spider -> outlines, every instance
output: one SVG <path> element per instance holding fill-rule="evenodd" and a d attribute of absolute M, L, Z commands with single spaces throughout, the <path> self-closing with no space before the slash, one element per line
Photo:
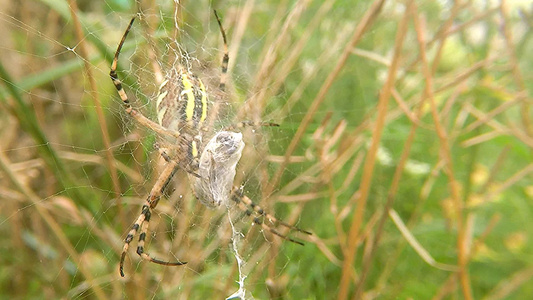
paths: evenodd
<path fill-rule="evenodd" d="M 187 173 L 194 194 L 199 201 L 210 208 L 218 208 L 222 205 L 228 206 L 232 202 L 249 216 L 253 218 L 253 223 L 261 226 L 261 228 L 291 242 L 302 245 L 303 243 L 282 234 L 273 227 L 276 224 L 307 234 L 311 233 L 286 223 L 265 212 L 262 208 L 255 204 L 238 188 L 232 187 L 237 165 L 244 147 L 241 133 L 233 131 L 234 129 L 249 126 L 280 126 L 273 123 L 264 122 L 256 123 L 244 121 L 215 133 L 205 145 L 204 138 L 209 132 L 207 121 L 208 111 L 208 95 L 202 80 L 181 65 L 171 69 L 164 80 L 158 80 L 161 76 L 156 76 L 156 80 L 160 86 L 156 102 L 158 122 L 154 122 L 132 107 L 120 80 L 116 73 L 120 52 L 137 16 L 133 16 L 116 50 L 110 72 L 111 79 L 122 101 L 125 111 L 141 125 L 154 131 L 164 139 L 165 147 L 155 146 L 167 163 L 147 197 L 139 215 L 125 238 L 119 266 L 119 274 L 124 277 L 124 261 L 131 242 L 140 230 L 137 253 L 142 259 L 158 264 L 168 266 L 185 265 L 184 261 L 165 261 L 157 259 L 146 253 L 144 245 L 152 212 L 156 207 L 175 173 L 181 168 Z M 226 35 L 218 14 L 214 12 L 223 40 L 224 51 L 218 88 L 221 92 L 225 91 L 227 68 L 229 59 Z M 269 226 L 264 222 L 265 218 L 269 220 Z"/>

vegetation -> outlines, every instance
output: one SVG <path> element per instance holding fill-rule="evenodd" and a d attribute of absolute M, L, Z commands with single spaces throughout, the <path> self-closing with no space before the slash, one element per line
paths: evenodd
<path fill-rule="evenodd" d="M 247 298 L 267 299 L 533 299 L 533 203 L 532 22 L 532 6 L 521 6 L 521 1 L 357 1 L 351 0 L 295 1 L 158 1 L 7 0 L 1 14 L 0 105 L 0 299 L 146 299 L 224 299 L 238 290 L 239 272 L 233 241 L 245 263 L 241 269 Z M 157 135 L 134 122 L 126 113 L 108 74 L 113 54 L 133 13 L 141 15 L 126 42 L 117 68 L 133 106 L 155 120 L 153 100 L 156 96 L 155 64 L 168 70 L 181 63 L 203 78 L 214 101 L 221 104 L 215 130 L 241 120 L 276 122 L 282 126 L 243 129 L 246 145 L 234 182 L 245 194 L 280 219 L 313 233 L 309 236 L 277 226 L 279 231 L 305 243 L 304 247 L 275 236 L 233 208 L 217 210 L 208 210 L 193 197 L 185 172 L 180 172 L 153 214 L 146 251 L 161 259 L 189 261 L 187 265 L 169 268 L 143 261 L 135 254 L 136 238 L 126 257 L 126 278 L 119 277 L 118 266 L 124 240 L 164 163 L 154 145 Z M 213 9 L 217 9 L 227 33 L 230 59 L 227 93 L 217 91 L 223 48 Z M 232 234 L 233 223 L 242 236 Z"/>

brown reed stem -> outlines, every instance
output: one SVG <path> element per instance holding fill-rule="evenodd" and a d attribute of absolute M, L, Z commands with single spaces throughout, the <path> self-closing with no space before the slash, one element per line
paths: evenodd
<path fill-rule="evenodd" d="M 126 228 L 125 218 L 122 210 L 120 185 L 110 140 L 109 134 L 108 134 L 106 121 L 98 94 L 98 90 L 96 82 L 92 72 L 92 66 L 89 62 L 89 56 L 84 43 L 85 39 L 77 13 L 78 8 L 75 0 L 69 0 L 69 7 L 75 29 L 76 38 L 80 41 L 77 46 L 79 49 L 79 54 L 84 63 L 87 78 L 90 84 L 90 94 L 95 106 L 104 145 L 107 165 L 113 185 L 114 195 L 120 222 L 122 228 Z"/>

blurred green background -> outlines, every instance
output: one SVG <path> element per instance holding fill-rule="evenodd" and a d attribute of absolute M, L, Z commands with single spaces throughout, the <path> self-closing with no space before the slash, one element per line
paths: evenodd
<path fill-rule="evenodd" d="M 189 261 L 184 267 L 166 267 L 144 262 L 135 254 L 137 239 L 133 241 L 126 257 L 126 278 L 119 277 L 118 267 L 123 241 L 164 163 L 153 146 L 158 137 L 128 117 L 108 74 L 113 55 L 132 15 L 139 14 L 122 52 L 118 71 L 134 107 L 155 121 L 156 66 L 167 71 L 182 64 L 202 78 L 219 110 L 213 132 L 240 120 L 278 122 L 281 127 L 243 129 L 246 145 L 234 182 L 253 200 L 278 218 L 312 232 L 311 236 L 277 227 L 279 231 L 305 243 L 303 247 L 270 234 L 230 207 L 230 215 L 239 232 L 236 247 L 245 264 L 241 269 L 247 299 L 533 299 L 533 188 L 532 37 L 532 7 L 530 1 L 357 1 L 353 0 L 297 1 L 126 1 L 2 0 L 0 4 L 1 53 L 0 74 L 0 299 L 224 299 L 238 290 L 239 270 L 232 244 L 233 236 L 226 209 L 208 210 L 194 199 L 184 172 L 179 173 L 153 213 L 146 250 L 159 259 Z M 217 90 L 223 47 L 213 9 L 218 11 L 227 34 L 230 59 L 228 88 L 225 94 Z"/>

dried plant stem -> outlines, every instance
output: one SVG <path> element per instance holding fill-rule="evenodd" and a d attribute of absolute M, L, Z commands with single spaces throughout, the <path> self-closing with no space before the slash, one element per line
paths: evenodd
<path fill-rule="evenodd" d="M 499 122 L 495 119 L 488 119 L 485 124 L 495 130 L 486 134 L 489 135 L 500 135 L 504 134 L 508 135 L 512 135 L 525 144 L 533 149 L 533 139 L 529 136 L 523 131 L 516 128 L 509 128 Z M 471 115 L 481 120 L 486 118 L 486 114 L 473 106 L 469 103 L 464 104 L 464 109 L 468 111 Z M 485 136 L 483 134 L 481 136 L 475 137 L 462 143 L 465 145 L 472 146 L 477 138 Z"/>
<path fill-rule="evenodd" d="M 507 47 L 506 47 L 510 61 L 510 66 L 511 64 L 513 78 L 519 90 L 523 94 L 527 94 L 527 92 L 523 77 L 519 67 L 519 63 L 517 58 L 512 36 L 512 32 L 507 23 L 509 13 L 507 7 L 505 0 L 501 0 L 500 9 L 500 13 L 502 17 L 502 30 Z M 529 106 L 528 101 L 523 101 L 521 109 L 522 123 L 525 131 L 528 136 L 533 136 L 533 126 L 531 123 L 529 112 Z"/>
<path fill-rule="evenodd" d="M 412 124 L 400 158 L 392 180 L 391 186 L 388 193 L 387 200 L 382 213 L 372 248 L 372 250 L 378 249 L 377 248 L 384 230 L 385 221 L 389 215 L 393 219 L 393 211 L 392 209 L 397 192 L 400 185 L 400 180 L 404 171 L 404 167 L 407 162 L 415 136 L 416 131 L 420 125 L 419 122 L 423 114 L 423 109 L 426 97 L 422 97 L 422 101 L 418 105 L 417 114 L 410 117 Z M 375 251 L 371 251 L 370 256 L 364 261 L 360 279 L 357 285 L 355 296 L 356 300 L 362 294 L 365 283 Z M 416 14 L 417 12 L 411 0 L 408 6 L 408 10 L 405 16 Z M 409 110 L 404 113 L 408 116 L 413 115 Z M 419 40 L 420 47 L 424 47 L 423 41 Z M 406 226 L 402 232 L 409 232 Z M 418 27 L 416 31 L 421 31 Z M 399 222 L 395 222 L 396 225 Z"/>
<path fill-rule="evenodd" d="M 448 178 L 448 182 L 452 200 L 454 201 L 457 219 L 457 242 L 459 274 L 460 284 L 463 292 L 463 296 L 468 300 L 473 299 L 467 267 L 468 259 L 468 252 L 466 248 L 466 231 L 465 233 L 463 210 L 464 205 L 460 196 L 457 182 L 454 173 L 450 147 L 447 133 L 441 122 L 433 92 L 433 76 L 428 63 L 425 48 L 426 47 L 420 46 L 420 54 L 422 65 L 422 69 L 426 83 L 424 92 L 430 103 L 431 111 L 435 126 L 435 128 L 441 144 L 441 149 L 440 153 L 444 161 L 444 171 Z M 421 42 L 425 40 L 423 33 L 425 26 L 425 22 L 415 15 L 415 22 L 417 30 L 418 38 Z M 418 43 L 421 45 L 424 43 Z"/>
<path fill-rule="evenodd" d="M 452 7 L 449 17 L 443 25 L 441 31 L 435 36 L 433 40 L 429 42 L 428 47 L 434 42 L 440 42 L 437 47 L 432 66 L 430 68 L 431 74 L 435 74 L 439 65 L 440 59 L 443 52 L 446 39 L 449 37 L 449 33 L 455 20 L 457 15 L 461 10 L 465 4 L 461 4 L 461 1 L 455 1 Z"/>
<path fill-rule="evenodd" d="M 396 73 L 399 66 L 401 49 L 404 41 L 407 30 L 407 16 L 410 12 L 407 10 L 399 25 L 395 40 L 394 51 L 386 81 L 380 94 L 377 109 L 377 117 L 374 126 L 370 148 L 363 166 L 363 170 L 362 179 L 359 191 L 360 195 L 358 198 L 348 237 L 347 246 L 348 244 L 347 252 L 344 253 L 344 258 L 338 298 L 340 300 L 346 299 L 348 295 L 352 270 L 357 248 L 357 241 L 359 240 L 361 227 L 371 184 L 377 152 L 385 125 L 387 113 L 388 102 L 391 97 L 392 91 L 396 77 Z M 355 296 L 358 296 L 356 292 Z"/>
<path fill-rule="evenodd" d="M 92 66 L 89 61 L 89 56 L 85 46 L 84 40 L 85 40 L 81 25 L 77 15 L 77 3 L 73 0 L 69 0 L 69 7 L 75 30 L 76 37 L 79 41 L 78 46 L 80 55 L 84 62 L 86 74 L 90 84 L 90 94 L 95 106 L 105 150 L 107 166 L 109 170 L 113 186 L 116 202 L 120 222 L 122 228 L 126 228 L 125 218 L 121 208 L 121 195 L 119 179 L 111 146 L 109 135 L 107 131 L 107 126 L 100 100 L 98 94 L 98 90 L 95 79 L 92 73 Z"/>
<path fill-rule="evenodd" d="M 279 33 L 276 37 L 275 41 L 269 45 L 263 54 L 265 55 L 259 59 L 262 63 L 258 71 L 254 80 L 257 85 L 252 88 L 252 92 L 254 101 L 247 101 L 241 112 L 251 113 L 252 118 L 259 119 L 264 108 L 268 90 L 263 87 L 268 84 L 269 78 L 275 76 L 270 76 L 273 72 L 277 59 L 280 54 L 287 46 L 290 36 L 291 29 L 298 23 L 303 14 L 307 9 L 310 4 L 310 0 L 299 0 L 293 7 L 281 27 Z M 239 117 L 244 118 L 241 114 Z"/>
<path fill-rule="evenodd" d="M 98 299 L 107 299 L 103 291 L 98 284 L 90 284 L 94 283 L 94 279 L 90 272 L 86 269 L 85 265 L 81 262 L 81 258 L 64 233 L 62 228 L 54 219 L 47 210 L 42 207 L 41 199 L 29 188 L 17 178 L 15 174 L 11 170 L 11 163 L 1 150 L 0 153 L 0 169 L 6 174 L 8 178 L 18 191 L 20 191 L 33 205 L 39 214 L 58 240 L 83 275 L 89 283 L 88 285 L 92 288 L 95 294 Z"/>
<path fill-rule="evenodd" d="M 517 289 L 521 286 L 528 283 L 531 284 L 531 280 L 533 277 L 533 267 L 527 267 L 522 270 L 518 271 L 508 278 L 506 278 L 499 283 L 489 294 L 484 300 L 490 300 L 509 299 L 509 296 Z"/>
<path fill-rule="evenodd" d="M 324 1 L 311 20 L 305 30 L 295 43 L 291 46 L 288 53 L 280 53 L 282 50 L 278 51 L 278 56 L 281 55 L 282 62 L 277 70 L 272 69 L 268 76 L 264 74 L 261 84 L 260 96 L 257 97 L 257 103 L 259 103 L 260 107 L 265 107 L 266 103 L 270 98 L 269 94 L 275 91 L 278 91 L 284 83 L 301 56 L 302 52 L 319 25 L 321 24 L 324 18 L 331 9 L 335 0 Z M 298 22 L 300 18 L 290 18 L 292 24 L 285 25 L 284 27 L 292 28 L 296 26 L 293 24 Z M 276 44 L 283 44 L 283 40 L 278 40 Z M 263 88 L 266 86 L 270 87 L 267 89 Z M 313 78 L 315 76 L 309 76 L 309 78 Z M 271 82 L 264 82 L 265 80 Z"/>
<path fill-rule="evenodd" d="M 339 58 L 335 67 L 325 81 L 307 112 L 285 153 L 284 161 L 280 165 L 276 173 L 270 183 L 266 193 L 268 196 L 276 188 L 286 167 L 289 162 L 291 157 L 302 138 L 317 110 L 324 100 L 330 88 L 344 66 L 353 49 L 370 26 L 375 20 L 381 9 L 384 0 L 376 0 L 371 7 L 366 13 L 355 29 L 351 39 L 347 44 Z"/>
<path fill-rule="evenodd" d="M 38 147 L 37 149 L 46 163 L 51 172 L 53 173 L 60 186 L 75 198 L 85 205 L 87 197 L 85 197 L 84 193 L 78 190 L 79 185 L 72 178 L 71 174 L 68 173 L 65 166 L 48 138 L 43 131 L 40 125 L 37 121 L 37 117 L 33 111 L 23 100 L 17 85 L 11 77 L 0 60 L 0 78 L 13 98 L 13 104 L 10 104 L 7 99 L 0 92 L 0 98 L 1 104 L 10 109 L 18 120 L 21 127 L 31 135 Z"/>
<path fill-rule="evenodd" d="M 229 44 L 229 51 L 230 57 L 236 57 L 242 42 L 242 40 L 247 28 L 249 28 L 249 21 L 253 12 L 253 9 L 255 4 L 255 0 L 247 0 L 244 5 L 239 11 L 237 26 L 233 30 L 231 40 Z M 232 74 L 231 73 L 237 61 L 236 59 L 230 59 L 228 65 L 228 74 Z M 273 19 L 277 21 L 277 18 Z"/>

